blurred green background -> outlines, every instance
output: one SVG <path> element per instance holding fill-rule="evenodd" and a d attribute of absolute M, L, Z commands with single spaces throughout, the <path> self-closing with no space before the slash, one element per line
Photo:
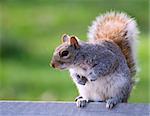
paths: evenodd
<path fill-rule="evenodd" d="M 148 53 L 148 0 L 116 0 L 115 2 L 111 0 L 45 0 L 7 0 L 3 1 L 1 0 L 0 17 L 0 53 L 1 51 L 0 60 L 0 100 L 46 100 L 50 101 L 52 100 L 73 101 L 78 94 L 75 86 L 70 77 L 68 71 L 62 71 L 56 70 L 50 67 L 49 64 L 53 52 L 55 48 L 61 43 L 60 38 L 63 33 L 73 34 L 77 36 L 82 40 L 86 40 L 87 36 L 86 34 L 89 26 L 96 16 L 107 11 L 113 10 L 126 12 L 137 20 L 138 25 L 141 32 L 139 39 L 138 53 L 138 61 L 140 69 L 138 76 L 140 80 L 136 87 L 132 92 L 129 102 L 142 102 L 147 103 L 149 102 L 148 87 L 149 80 L 148 77 L 148 66 L 149 62 Z"/>

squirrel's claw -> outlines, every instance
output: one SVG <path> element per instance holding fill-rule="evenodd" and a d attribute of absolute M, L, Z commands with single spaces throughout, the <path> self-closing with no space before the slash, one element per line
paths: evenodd
<path fill-rule="evenodd" d="M 80 96 L 77 96 L 75 99 L 76 102 L 78 99 L 82 99 L 84 97 Z"/>

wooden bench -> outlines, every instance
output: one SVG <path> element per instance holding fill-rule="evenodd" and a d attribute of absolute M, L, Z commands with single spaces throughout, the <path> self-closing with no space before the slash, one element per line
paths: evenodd
<path fill-rule="evenodd" d="M 0 116 L 150 116 L 150 104 L 137 104 L 123 103 L 119 104 L 111 110 L 106 109 L 105 107 L 105 103 L 90 103 L 84 108 L 77 108 L 75 103 L 71 102 L 48 102 L 40 101 L 42 102 L 32 101 L 0 101 Z"/>

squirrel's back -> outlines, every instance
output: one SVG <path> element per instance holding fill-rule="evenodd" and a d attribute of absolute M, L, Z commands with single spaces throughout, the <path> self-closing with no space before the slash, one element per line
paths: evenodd
<path fill-rule="evenodd" d="M 102 40 L 112 41 L 113 42 L 117 44 L 120 48 L 125 57 L 129 68 L 131 73 L 131 76 L 134 76 L 136 73 L 136 69 L 135 50 L 135 46 L 138 33 L 137 25 L 134 19 L 130 18 L 130 17 L 123 13 L 110 12 L 98 17 L 97 17 L 95 21 L 94 21 L 92 25 L 89 29 L 88 38 L 89 36 L 89 42 L 94 43 L 96 43 Z"/>

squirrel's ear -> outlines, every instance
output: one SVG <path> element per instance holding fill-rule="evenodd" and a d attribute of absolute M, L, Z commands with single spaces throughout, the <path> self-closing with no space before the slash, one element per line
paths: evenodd
<path fill-rule="evenodd" d="M 74 36 L 73 35 L 70 39 L 70 44 L 74 46 L 76 48 L 80 48 L 78 41 L 78 38 Z"/>
<path fill-rule="evenodd" d="M 70 37 L 69 35 L 65 34 L 63 34 L 61 40 L 62 38 L 62 43 L 69 41 Z"/>

